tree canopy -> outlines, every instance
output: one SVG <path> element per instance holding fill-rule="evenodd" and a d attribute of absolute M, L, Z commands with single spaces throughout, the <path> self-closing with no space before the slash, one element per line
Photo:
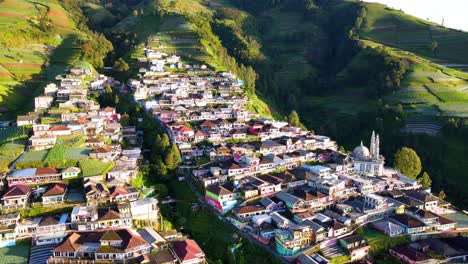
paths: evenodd
<path fill-rule="evenodd" d="M 122 58 L 118 58 L 120 59 L 116 60 L 113 66 L 113 70 L 116 71 L 121 72 L 128 71 L 130 68 L 128 64 Z"/>
<path fill-rule="evenodd" d="M 415 151 L 410 148 L 404 147 L 397 151 L 394 157 L 394 167 L 406 176 L 412 179 L 416 179 L 420 172 L 422 168 L 421 161 L 419 157 Z"/>
<path fill-rule="evenodd" d="M 289 115 L 288 118 L 288 122 L 293 126 L 300 126 L 300 120 L 299 116 L 295 110 L 292 110 Z"/>
<path fill-rule="evenodd" d="M 428 172 L 424 172 L 422 176 L 418 178 L 418 183 L 419 183 L 425 188 L 429 188 L 431 187 L 432 181 L 431 179 L 427 173 Z"/>
<path fill-rule="evenodd" d="M 178 148 L 176 144 L 172 144 L 170 148 L 168 150 L 165 156 L 165 163 L 167 167 L 170 170 L 175 170 L 181 161 L 181 157 Z"/>

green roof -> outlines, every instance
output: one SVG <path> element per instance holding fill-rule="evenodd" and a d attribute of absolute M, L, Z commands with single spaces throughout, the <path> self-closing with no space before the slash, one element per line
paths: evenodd
<path fill-rule="evenodd" d="M 121 250 L 113 247 L 111 246 L 103 245 L 105 246 L 101 246 L 97 249 L 96 253 L 122 253 L 125 252 Z"/>
<path fill-rule="evenodd" d="M 114 230 L 110 230 L 99 240 L 104 241 L 122 241 L 122 239 Z"/>

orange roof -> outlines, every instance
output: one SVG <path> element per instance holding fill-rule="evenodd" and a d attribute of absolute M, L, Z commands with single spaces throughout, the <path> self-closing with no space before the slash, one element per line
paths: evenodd
<path fill-rule="evenodd" d="M 91 121 L 88 120 L 83 118 L 75 120 L 69 123 L 72 125 L 80 125 L 85 124 Z"/>
<path fill-rule="evenodd" d="M 97 148 L 92 151 L 92 153 L 107 153 L 111 152 L 112 149 L 111 148 L 104 146 L 106 147 L 103 147 Z"/>
<path fill-rule="evenodd" d="M 180 128 L 179 131 L 179 132 L 183 132 L 194 131 L 192 129 L 186 126 L 184 126 Z"/>
<path fill-rule="evenodd" d="M 71 129 L 65 126 L 55 126 L 51 128 L 50 127 L 49 131 L 66 131 Z"/>
<path fill-rule="evenodd" d="M 107 107 L 102 110 L 105 112 L 114 112 L 115 110 L 115 109 L 111 107 Z"/>

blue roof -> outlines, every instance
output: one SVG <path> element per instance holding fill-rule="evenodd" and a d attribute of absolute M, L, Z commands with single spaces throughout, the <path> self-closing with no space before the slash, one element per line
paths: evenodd
<path fill-rule="evenodd" d="M 11 176 L 16 177 L 26 177 L 35 176 L 36 172 L 36 168 L 29 168 L 27 169 L 19 170 L 12 173 Z"/>
<path fill-rule="evenodd" d="M 59 222 L 59 224 L 65 224 L 68 218 L 68 215 L 69 214 L 65 213 L 61 215 Z"/>
<path fill-rule="evenodd" d="M 324 166 L 320 165 L 317 165 L 309 167 L 313 170 L 318 170 L 329 169 L 329 167 Z"/>

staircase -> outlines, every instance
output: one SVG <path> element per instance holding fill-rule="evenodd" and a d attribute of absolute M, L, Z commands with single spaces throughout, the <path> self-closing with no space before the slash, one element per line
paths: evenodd
<path fill-rule="evenodd" d="M 338 244 L 328 246 L 324 248 L 321 249 L 321 250 L 325 257 L 329 258 L 333 258 L 345 255 L 346 254 L 339 244 L 337 243 Z"/>
<path fill-rule="evenodd" d="M 29 264 L 46 264 L 47 260 L 51 255 L 52 257 L 52 250 L 57 246 L 54 244 L 50 245 L 39 246 L 31 248 L 29 259 Z"/>

